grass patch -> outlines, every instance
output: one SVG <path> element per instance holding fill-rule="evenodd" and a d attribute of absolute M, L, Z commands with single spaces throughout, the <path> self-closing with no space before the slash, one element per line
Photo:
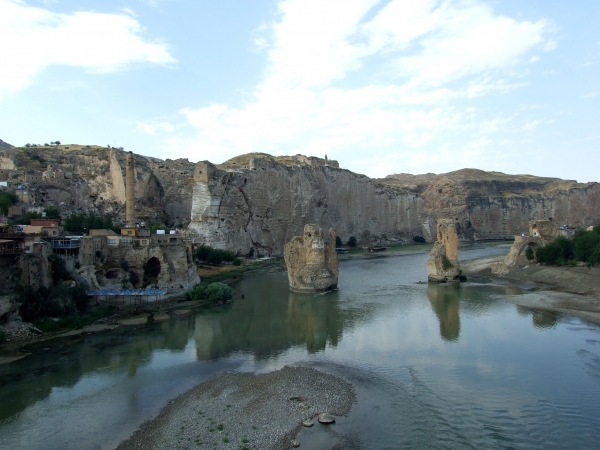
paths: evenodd
<path fill-rule="evenodd" d="M 49 318 L 45 318 L 36 320 L 33 323 L 36 327 L 45 332 L 56 332 L 68 330 L 79 329 L 91 324 L 102 318 L 115 314 L 115 306 L 108 306 L 108 307 L 96 309 L 85 314 L 63 317 L 55 321 Z"/>
<path fill-rule="evenodd" d="M 221 423 L 217 425 L 217 430 L 222 431 L 224 427 L 222 423 Z"/>

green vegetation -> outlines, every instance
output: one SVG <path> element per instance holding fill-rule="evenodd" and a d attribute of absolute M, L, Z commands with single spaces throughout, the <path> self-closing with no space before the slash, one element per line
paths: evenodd
<path fill-rule="evenodd" d="M 43 210 L 46 214 L 45 218 L 52 219 L 60 219 L 60 212 L 58 208 L 56 207 L 52 206 L 48 207 Z"/>
<path fill-rule="evenodd" d="M 39 219 L 41 218 L 41 214 L 36 212 L 29 212 L 14 221 L 17 224 L 25 225 L 29 225 L 32 219 Z"/>
<path fill-rule="evenodd" d="M 343 243 L 340 237 L 336 235 L 336 246 L 337 248 L 342 247 Z"/>
<path fill-rule="evenodd" d="M 426 243 L 426 239 L 422 236 L 418 235 L 413 237 L 413 241 L 416 243 Z"/>
<path fill-rule="evenodd" d="M 352 248 L 356 247 L 357 245 L 357 240 L 355 236 L 350 236 L 349 240 L 347 241 L 347 245 Z"/>
<path fill-rule="evenodd" d="M 241 266 L 242 263 L 240 259 L 236 257 L 232 260 L 232 264 L 233 266 L 237 266 L 237 267 Z"/>
<path fill-rule="evenodd" d="M 68 231 L 72 233 L 83 233 L 92 229 L 110 229 L 120 234 L 120 228 L 113 223 L 111 217 L 103 217 L 92 214 L 87 215 L 83 214 L 72 214 L 64 219 L 63 224 L 65 231 Z"/>
<path fill-rule="evenodd" d="M 229 262 L 233 262 L 236 258 L 235 253 L 226 250 L 214 249 L 208 246 L 202 245 L 197 247 L 194 254 L 196 259 L 200 260 L 212 265 L 218 265 L 224 261 Z"/>
<path fill-rule="evenodd" d="M 538 249 L 535 256 L 538 262 L 551 265 L 574 265 L 575 261 L 581 261 L 589 265 L 600 263 L 600 226 L 596 226 L 592 231 L 581 229 L 577 230 L 572 240 L 562 236 L 560 236 L 544 247 Z"/>
<path fill-rule="evenodd" d="M 21 316 L 24 320 L 29 322 L 48 317 L 65 317 L 80 314 L 85 314 L 88 308 L 86 292 L 83 286 L 68 287 L 65 283 L 61 283 L 51 288 L 41 287 L 36 290 L 29 286 L 21 286 L 16 289 L 16 298 L 17 302 L 21 303 L 19 310 Z"/>
<path fill-rule="evenodd" d="M 527 259 L 530 260 L 530 261 L 535 259 L 535 256 L 533 251 L 531 247 L 528 247 L 525 254 Z"/>
<path fill-rule="evenodd" d="M 448 270 L 453 267 L 453 265 L 446 255 L 444 255 L 442 263 L 442 266 L 443 270 Z"/>
<path fill-rule="evenodd" d="M 0 343 L 3 343 L 6 339 L 6 335 L 4 331 L 0 330 Z"/>
<path fill-rule="evenodd" d="M 232 298 L 233 294 L 231 287 L 223 283 L 218 282 L 214 282 L 207 285 L 200 283 L 196 284 L 188 294 L 188 297 L 192 300 L 207 300 L 211 303 L 215 304 L 222 303 Z"/>
<path fill-rule="evenodd" d="M 74 329 L 79 329 L 91 324 L 102 318 L 115 314 L 115 307 L 111 305 L 105 308 L 99 308 L 85 314 L 76 314 L 60 318 L 57 320 L 53 320 L 49 318 L 45 318 L 36 320 L 33 323 L 36 327 L 45 332 L 53 332 Z"/>
<path fill-rule="evenodd" d="M 18 198 L 15 194 L 7 192 L 2 191 L 1 193 L 0 191 L 0 213 L 7 213 L 8 209 L 12 206 L 18 202 Z"/>

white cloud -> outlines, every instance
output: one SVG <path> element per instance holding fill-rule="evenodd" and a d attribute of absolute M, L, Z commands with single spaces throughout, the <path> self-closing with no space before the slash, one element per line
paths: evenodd
<path fill-rule="evenodd" d="M 593 91 L 581 96 L 584 98 L 596 98 L 598 96 L 597 92 Z"/>
<path fill-rule="evenodd" d="M 530 131 L 532 130 L 542 123 L 540 120 L 533 120 L 523 125 L 522 130 L 525 131 Z"/>
<path fill-rule="evenodd" d="M 220 103 L 198 108 L 186 108 L 179 112 L 198 133 L 193 137 L 171 137 L 165 143 L 171 151 L 195 160 L 204 159 L 220 162 L 234 155 L 252 151 L 279 153 L 327 154 L 340 160 L 353 152 L 353 169 L 364 172 L 367 167 L 373 167 L 372 175 L 384 175 L 374 165 L 358 161 L 376 149 L 387 153 L 385 160 L 409 161 L 424 161 L 419 151 L 427 151 L 427 161 L 439 161 L 440 167 L 457 155 L 479 155 L 490 141 L 482 136 L 500 128 L 463 104 L 469 100 L 488 95 L 501 95 L 525 85 L 523 81 L 515 82 L 510 79 L 523 74 L 511 69 L 529 60 L 527 52 L 545 44 L 546 21 L 528 22 L 497 15 L 482 1 L 422 0 L 392 0 L 382 6 L 381 0 L 285 0 L 280 3 L 277 21 L 270 28 L 271 34 L 257 44 L 266 49 L 268 62 L 263 79 L 255 88 L 250 99 L 239 108 Z M 474 133 L 473 142 L 441 151 L 444 139 L 457 133 Z M 355 83 L 357 79 L 368 79 L 378 72 L 377 81 Z"/>
<path fill-rule="evenodd" d="M 110 72 L 122 69 L 130 64 L 143 62 L 159 64 L 171 63 L 175 61 L 164 43 L 145 40 L 143 36 L 145 30 L 133 17 L 123 14 L 106 14 L 90 12 L 76 12 L 72 14 L 57 14 L 41 8 L 27 6 L 24 2 L 17 0 L 0 0 L 0 42 L 4 43 L 0 48 L 0 60 L 5 68 L 11 69 L 0 71 L 0 99 L 4 95 L 15 92 L 28 86 L 45 67 L 53 65 L 62 65 L 79 67 L 95 72 Z"/>
<path fill-rule="evenodd" d="M 534 63 L 539 61 L 541 58 L 538 56 L 536 55 L 532 57 L 529 61 L 530 63 Z"/>

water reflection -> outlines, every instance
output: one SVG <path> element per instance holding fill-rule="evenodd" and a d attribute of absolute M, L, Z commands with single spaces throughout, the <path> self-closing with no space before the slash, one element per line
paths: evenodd
<path fill-rule="evenodd" d="M 25 347 L 33 355 L 9 364 L 0 366 L 0 406 L 0 421 L 49 396 L 55 387 L 74 387 L 82 377 L 90 373 L 108 373 L 112 375 L 126 374 L 130 377 L 135 376 L 139 368 L 149 363 L 154 352 L 158 350 L 183 351 L 188 340 L 190 325 L 189 319 L 165 322 L 140 330 L 126 330 L 47 342 L 43 342 Z"/>
<path fill-rule="evenodd" d="M 460 330 L 459 301 L 461 289 L 460 285 L 451 285 L 432 283 L 428 283 L 427 294 L 433 310 L 438 317 L 440 328 L 440 336 L 447 341 L 458 341 Z"/>
<path fill-rule="evenodd" d="M 335 347 L 342 334 L 342 323 L 339 310 L 339 298 L 335 293 L 324 296 L 316 296 L 277 291 L 277 295 L 267 293 L 258 301 L 237 300 L 225 309 L 217 309 L 209 313 L 196 316 L 194 334 L 197 358 L 201 360 L 210 360 L 227 356 L 238 351 L 248 351 L 259 359 L 273 356 L 295 345 L 304 345 L 309 353 L 314 353 L 325 349 L 328 342 Z"/>

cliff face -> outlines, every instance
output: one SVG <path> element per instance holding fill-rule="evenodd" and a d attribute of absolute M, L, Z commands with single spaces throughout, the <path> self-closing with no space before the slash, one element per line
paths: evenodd
<path fill-rule="evenodd" d="M 276 158 L 262 153 L 235 158 L 218 167 L 206 161 L 197 164 L 194 179 L 191 228 L 208 245 L 248 253 L 252 248 L 262 253 L 281 255 L 286 242 L 302 232 L 304 224 L 313 223 L 323 228 L 333 228 L 344 241 L 354 234 L 364 244 L 389 244 L 402 239 L 410 241 L 416 235 L 423 235 L 429 240 L 435 240 L 437 219 L 453 218 L 460 239 L 493 239 L 508 238 L 527 231 L 529 220 L 551 218 L 556 222 L 573 226 L 585 226 L 600 221 L 600 185 L 596 183 L 583 184 L 558 179 L 506 174 L 468 169 L 441 175 L 428 174 L 419 176 L 396 175 L 377 180 L 328 165 L 315 158 L 310 165 L 298 159 Z"/>
<path fill-rule="evenodd" d="M 10 181 L 33 188 L 35 198 L 31 206 L 59 206 L 60 210 L 111 215 L 123 221 L 125 212 L 125 163 L 126 151 L 95 146 L 59 145 L 60 146 L 8 148 L 0 153 L 0 169 L 5 169 L 9 174 Z M 136 183 L 135 190 L 136 212 L 138 221 L 151 220 L 166 213 L 175 224 L 184 223 L 190 219 L 192 178 L 194 164 L 186 160 L 165 161 L 134 154 Z"/>
<path fill-rule="evenodd" d="M 431 241 L 435 240 L 437 219 L 453 218 L 460 239 L 508 238 L 526 232 L 530 220 L 551 218 L 560 225 L 587 226 L 600 223 L 600 184 L 491 172 L 467 169 L 440 175 L 431 174 L 419 175 L 399 174 L 376 180 L 339 168 L 338 162 L 302 155 L 275 157 L 264 154 L 249 154 L 236 157 L 217 167 L 206 161 L 195 164 L 185 160 L 163 160 L 135 155 L 136 199 L 136 215 L 139 222 L 167 215 L 172 224 L 189 224 L 189 229 L 198 234 L 198 241 L 246 254 L 252 250 L 259 253 L 282 255 L 285 243 L 301 233 L 305 224 L 313 223 L 324 229 L 333 228 L 344 241 L 353 235 L 363 244 L 386 245 L 421 235 Z M 33 199 L 27 206 L 58 206 L 62 212 L 91 212 L 110 215 L 117 220 L 125 220 L 125 151 L 96 146 L 60 145 L 58 146 L 9 148 L 0 151 L 0 176 L 14 184 L 26 184 Z"/>
<path fill-rule="evenodd" d="M 9 149 L 7 148 L 12 148 L 13 146 L 0 139 L 0 150 Z"/>
<path fill-rule="evenodd" d="M 403 192 L 398 188 L 381 186 L 368 177 L 327 165 L 311 165 L 282 163 L 276 158 L 259 155 L 248 159 L 244 165 L 233 170 L 227 165 L 217 167 L 208 162 L 198 162 L 195 171 L 191 229 L 197 233 L 205 243 L 220 248 L 226 248 L 246 254 L 253 248 L 260 253 L 281 255 L 285 244 L 295 236 L 301 234 L 305 224 L 313 223 L 324 229 L 334 228 L 337 234 L 344 240 L 353 235 L 366 242 L 392 242 L 400 238 L 422 233 L 423 201 L 417 194 Z"/>

